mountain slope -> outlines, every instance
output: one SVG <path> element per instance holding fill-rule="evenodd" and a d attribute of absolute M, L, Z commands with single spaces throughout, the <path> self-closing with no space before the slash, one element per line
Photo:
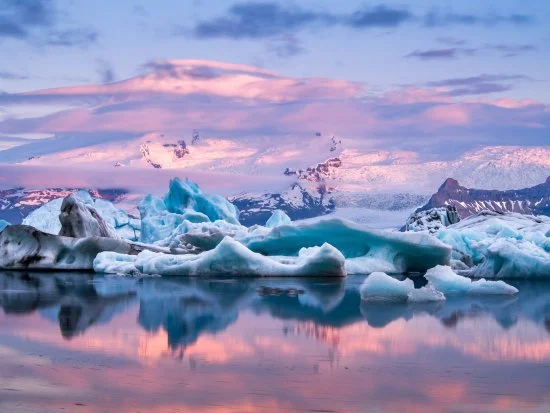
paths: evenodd
<path fill-rule="evenodd" d="M 550 175 L 544 183 L 528 188 L 502 191 L 494 190 L 471 189 L 460 185 L 457 180 L 448 178 L 434 195 L 430 199 L 427 204 L 417 210 L 417 212 L 439 207 L 450 206 L 456 207 L 461 218 L 486 210 L 501 212 L 515 212 L 524 214 L 541 215 L 550 215 Z"/>

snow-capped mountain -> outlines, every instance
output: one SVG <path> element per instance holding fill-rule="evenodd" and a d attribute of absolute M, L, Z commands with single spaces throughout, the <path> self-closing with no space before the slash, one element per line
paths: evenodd
<path fill-rule="evenodd" d="M 454 179 L 448 178 L 434 195 L 430 199 L 426 204 L 417 211 L 422 211 L 440 207 L 451 206 L 456 207 L 461 218 L 486 210 L 501 212 L 513 212 L 525 214 L 540 215 L 550 215 L 550 175 L 544 183 L 531 187 L 522 189 L 501 191 L 493 190 L 471 189 L 460 185 L 458 181 Z"/>
<path fill-rule="evenodd" d="M 82 188 L 50 188 L 41 190 L 18 188 L 13 189 L 0 190 L 0 218 L 14 224 L 20 224 L 25 217 L 31 212 L 43 205 L 55 199 L 62 198 L 77 192 Z M 115 203 L 122 201 L 127 193 L 125 189 L 86 189 L 94 199 L 103 199 Z"/>
<path fill-rule="evenodd" d="M 311 190 L 297 182 L 291 185 L 289 190 L 278 193 L 251 194 L 247 193 L 228 198 L 232 203 L 236 205 L 240 212 L 239 218 L 241 223 L 248 226 L 256 224 L 264 225 L 271 215 L 274 210 L 278 209 L 284 211 L 293 220 L 309 218 L 327 214 L 334 211 L 335 205 L 331 196 L 323 190 Z"/>

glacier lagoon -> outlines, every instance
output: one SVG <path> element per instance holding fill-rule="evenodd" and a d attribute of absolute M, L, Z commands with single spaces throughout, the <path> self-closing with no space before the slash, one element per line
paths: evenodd
<path fill-rule="evenodd" d="M 366 276 L 349 275 L 346 279 L 276 278 L 113 277 L 86 273 L 46 273 L 0 272 L 0 411 L 12 412 L 138 412 L 234 412 L 389 412 L 402 411 L 425 412 L 456 411 L 529 412 L 550 410 L 550 352 L 550 282 L 541 280 L 508 280 L 519 292 L 513 295 L 448 295 L 445 300 L 426 302 L 371 302 L 361 299 L 360 290 Z M 428 282 L 422 277 L 413 277 L 416 289 Z"/>

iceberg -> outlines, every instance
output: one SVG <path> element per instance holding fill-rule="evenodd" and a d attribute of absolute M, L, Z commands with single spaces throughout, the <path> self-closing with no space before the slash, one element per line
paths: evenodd
<path fill-rule="evenodd" d="M 407 301 L 409 293 L 414 290 L 414 284 L 412 280 L 408 279 L 401 281 L 390 276 L 383 272 L 372 272 L 362 284 L 360 290 L 361 298 L 366 301 Z"/>
<path fill-rule="evenodd" d="M 106 251 L 98 254 L 93 261 L 93 268 L 95 272 L 100 273 L 120 275 L 138 275 L 140 274 L 135 265 L 137 259 L 137 255 L 131 255 L 110 251 Z"/>
<path fill-rule="evenodd" d="M 458 294 L 477 294 L 500 295 L 509 295 L 518 293 L 518 289 L 502 281 L 488 281 L 484 279 L 473 281 L 469 278 L 458 275 L 448 266 L 436 266 L 426 272 L 425 277 L 436 289 L 447 295 Z"/>
<path fill-rule="evenodd" d="M 437 290 L 433 285 L 429 284 L 416 290 L 413 282 L 410 278 L 400 281 L 390 276 L 383 272 L 374 272 L 367 277 L 360 287 L 360 293 L 362 300 L 372 302 L 435 302 L 445 300 L 444 294 Z"/>
<path fill-rule="evenodd" d="M 407 296 L 408 302 L 415 303 L 423 303 L 443 301 L 447 299 L 442 292 L 437 290 L 431 283 L 421 288 L 410 291 Z"/>
<path fill-rule="evenodd" d="M 163 199 L 152 195 L 147 195 L 140 203 L 138 207 L 141 215 L 141 241 L 148 243 L 158 242 L 169 238 L 184 221 L 191 223 L 199 223 L 223 221 L 233 225 L 239 225 L 238 216 L 239 212 L 235 206 L 221 196 L 203 193 L 196 184 L 188 180 L 183 181 L 178 178 L 174 178 L 170 182 L 169 191 Z M 181 227 L 178 232 L 181 233 Z"/>
<path fill-rule="evenodd" d="M 266 224 L 267 229 L 268 228 L 274 228 L 282 225 L 286 225 L 291 224 L 292 220 L 290 218 L 284 211 L 278 209 L 274 211 L 273 212 L 271 216 L 267 221 Z"/>
<path fill-rule="evenodd" d="M 0 218 L 0 232 L 2 232 L 6 227 L 10 225 L 10 223 L 4 220 L 1 220 Z"/>
<path fill-rule="evenodd" d="M 232 224 L 239 224 L 238 216 L 239 214 L 237 208 L 222 196 L 203 193 L 198 186 L 198 185 L 188 180 L 183 181 L 178 178 L 175 178 L 170 181 L 168 194 L 164 198 L 164 203 L 168 211 L 172 213 L 185 214 L 189 212 L 193 212 L 205 215 L 210 221 L 223 220 Z"/>
<path fill-rule="evenodd" d="M 232 238 L 239 238 L 248 233 L 249 229 L 241 225 L 231 224 L 222 220 L 211 222 L 205 222 L 195 223 L 186 219 L 174 229 L 168 237 L 155 242 L 156 245 L 172 248 L 183 248 L 188 250 L 197 252 L 210 250 L 215 248 L 223 239 L 226 235 Z"/>
<path fill-rule="evenodd" d="M 118 239 L 94 237 L 78 238 L 67 237 L 49 234 L 25 225 L 11 225 L 0 233 L 0 268 L 17 270 L 26 269 L 49 270 L 81 270 L 88 271 L 93 269 L 93 261 L 97 254 L 104 251 L 112 251 L 127 254 L 135 253 L 134 247 L 128 243 Z"/>
<path fill-rule="evenodd" d="M 184 215 L 169 212 L 161 198 L 152 195 L 148 195 L 139 203 L 138 208 L 140 212 L 141 218 L 140 241 L 146 243 L 152 243 L 163 239 L 169 237 L 172 233 L 185 219 Z"/>
<path fill-rule="evenodd" d="M 120 239 L 114 228 L 109 224 L 105 222 L 101 216 L 92 206 L 88 205 L 71 195 L 63 198 L 59 220 L 62 225 L 58 235 L 77 238 L 92 237 L 102 237 Z"/>
<path fill-rule="evenodd" d="M 475 277 L 498 278 L 513 278 L 546 277 L 550 276 L 550 218 L 539 216 L 538 217 L 513 213 L 500 213 L 489 211 L 484 211 L 476 215 L 471 216 L 458 223 L 441 230 L 437 233 L 436 237 L 443 242 L 451 246 L 453 250 L 452 254 L 456 264 L 460 261 L 470 269 L 469 273 Z M 452 265 L 458 269 L 464 266 Z"/>
<path fill-rule="evenodd" d="M 446 227 L 461 221 L 455 206 L 447 206 L 445 207 L 432 208 L 427 210 L 418 210 L 409 216 L 406 222 L 405 229 L 407 231 L 419 232 L 420 231 L 428 231 L 433 234 Z"/>
<path fill-rule="evenodd" d="M 215 276 L 219 275 L 248 276 L 321 276 L 342 277 L 346 276 L 344 264 L 345 259 L 339 251 L 328 244 L 324 244 L 320 247 L 302 249 L 297 257 L 291 257 L 287 260 L 278 260 L 251 251 L 243 245 L 229 237 L 225 237 L 214 249 L 197 255 L 188 254 L 184 255 L 172 255 L 147 251 L 140 252 L 136 258 L 117 255 L 109 253 L 99 253 L 94 261 L 94 268 L 97 272 L 134 273 L 168 276 Z"/>
<path fill-rule="evenodd" d="M 85 205 L 95 209 L 105 222 L 114 228 L 120 238 L 135 241 L 139 240 L 140 222 L 134 218 L 129 216 L 125 211 L 117 208 L 110 202 L 105 200 L 99 199 L 94 200 L 88 191 L 81 190 L 72 195 L 75 199 L 81 202 Z M 39 208 L 31 212 L 23 221 L 23 225 L 31 226 L 41 231 L 55 235 L 60 233 L 62 225 L 59 218 L 63 202 L 63 198 L 58 198 L 43 205 Z"/>
<path fill-rule="evenodd" d="M 433 237 L 426 233 L 401 233 L 370 229 L 343 219 L 332 218 L 313 221 L 308 221 L 279 226 L 270 230 L 260 227 L 237 239 L 251 250 L 266 255 L 276 255 L 289 256 L 296 255 L 301 248 L 319 246 L 326 242 L 338 249 L 347 259 L 360 257 L 369 258 L 368 267 L 361 271 L 361 265 L 358 260 L 348 267 L 355 272 L 365 273 L 371 271 L 376 271 L 378 263 L 386 269 L 389 265 L 394 272 L 424 271 L 437 265 L 449 265 L 451 257 L 451 248 Z"/>

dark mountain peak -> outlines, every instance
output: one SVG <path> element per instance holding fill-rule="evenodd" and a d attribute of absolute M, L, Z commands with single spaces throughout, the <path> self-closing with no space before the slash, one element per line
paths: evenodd
<path fill-rule="evenodd" d="M 438 208 L 450 206 L 455 206 L 461 218 L 486 210 L 497 212 L 514 212 L 532 215 L 550 215 L 550 177 L 548 177 L 544 183 L 529 188 L 505 190 L 506 191 L 492 190 L 486 190 L 467 188 L 459 185 L 457 180 L 450 178 L 446 179 L 436 193 L 432 195 L 427 204 L 417 210 L 416 212 L 429 210 L 433 208 Z"/>
<path fill-rule="evenodd" d="M 460 186 L 459 182 L 456 180 L 452 178 L 447 178 L 441 186 L 437 192 L 445 190 L 446 191 L 451 191 L 459 188 Z"/>

